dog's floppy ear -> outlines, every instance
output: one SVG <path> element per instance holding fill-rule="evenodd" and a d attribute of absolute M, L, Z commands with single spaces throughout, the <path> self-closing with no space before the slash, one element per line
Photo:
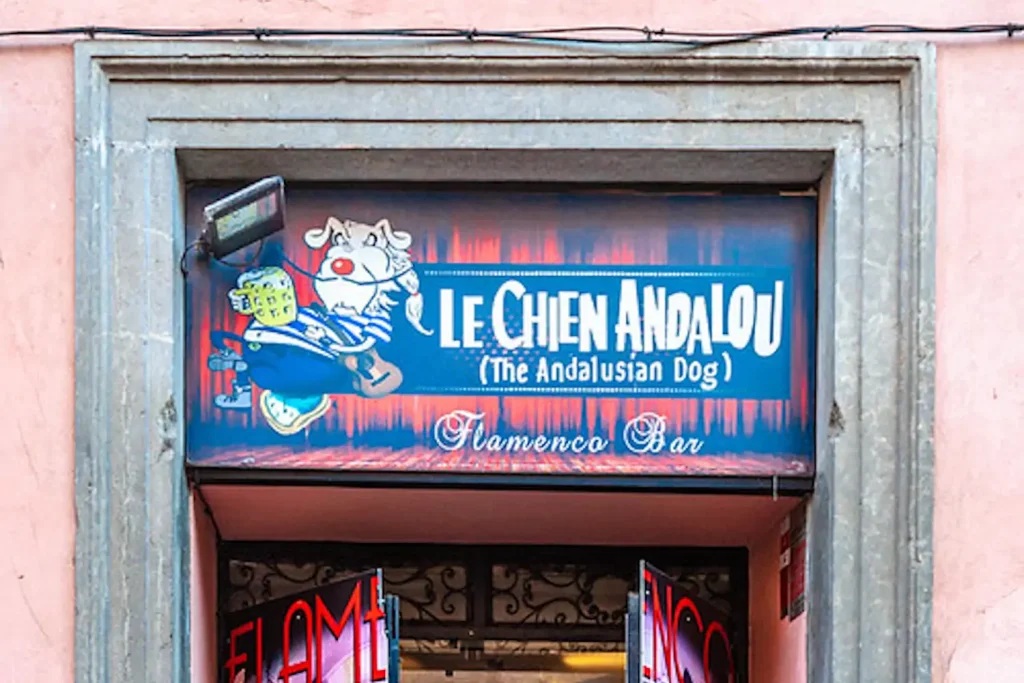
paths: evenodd
<path fill-rule="evenodd" d="M 412 238 L 410 234 L 404 231 L 394 230 L 389 222 L 386 218 L 380 220 L 375 224 L 375 228 L 381 230 L 390 246 L 398 250 L 407 250 L 412 243 Z"/>
<path fill-rule="evenodd" d="M 321 248 L 332 241 L 335 234 L 342 232 L 343 227 L 341 221 L 333 216 L 327 219 L 323 228 L 315 228 L 307 231 L 304 236 L 304 241 L 310 248 L 315 249 Z"/>

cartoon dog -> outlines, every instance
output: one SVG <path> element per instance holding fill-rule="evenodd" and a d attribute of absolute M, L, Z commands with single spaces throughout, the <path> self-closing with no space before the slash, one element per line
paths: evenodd
<path fill-rule="evenodd" d="M 382 219 L 372 226 L 348 220 L 341 221 L 331 217 L 322 229 L 308 231 L 303 240 L 312 250 L 330 245 L 314 280 L 314 290 L 330 312 L 340 315 L 350 314 L 375 316 L 388 313 L 396 303 L 387 295 L 404 290 L 410 295 L 406 300 L 406 318 L 420 333 L 427 335 L 433 334 L 421 326 L 422 300 L 419 294 L 419 280 L 413 268 L 408 250 L 413 240 L 407 232 L 393 230 L 388 219 Z"/>
<path fill-rule="evenodd" d="M 253 317 L 241 338 L 221 331 L 212 335 L 216 351 L 207 361 L 211 370 L 235 370 L 234 393 L 215 397 L 215 405 L 227 409 L 251 408 L 251 381 L 261 387 L 260 410 L 268 424 L 281 435 L 296 434 L 329 410 L 329 394 L 351 391 L 368 398 L 389 395 L 401 385 L 401 370 L 378 355 L 375 345 L 392 341 L 391 310 L 399 303 L 390 295 L 407 294 L 404 313 L 411 326 L 424 336 L 434 334 L 422 326 L 423 304 L 417 276 L 408 250 L 413 240 L 408 233 L 394 230 L 385 218 L 372 225 L 331 217 L 322 228 L 306 231 L 303 242 L 312 250 L 327 249 L 316 272 L 311 274 L 285 259 L 292 269 L 311 279 L 319 301 L 297 307 L 292 277 L 281 267 L 264 267 L 242 273 L 228 298 L 235 312 Z M 229 341 L 241 342 L 241 355 L 227 345 Z"/>

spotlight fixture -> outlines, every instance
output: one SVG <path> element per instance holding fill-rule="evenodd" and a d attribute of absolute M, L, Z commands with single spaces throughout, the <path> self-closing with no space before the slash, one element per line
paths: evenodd
<path fill-rule="evenodd" d="M 200 239 L 203 248 L 215 258 L 220 259 L 283 229 L 285 222 L 284 181 L 279 175 L 263 179 L 209 205 L 204 208 L 205 229 Z"/>

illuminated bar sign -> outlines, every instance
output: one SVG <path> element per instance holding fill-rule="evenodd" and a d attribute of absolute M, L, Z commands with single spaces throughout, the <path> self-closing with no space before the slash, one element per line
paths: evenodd
<path fill-rule="evenodd" d="M 221 680 L 230 683 L 276 683 L 293 679 L 326 683 L 384 683 L 398 679 L 389 676 L 390 650 L 379 569 L 314 589 L 269 601 L 247 609 L 225 615 Z"/>
<path fill-rule="evenodd" d="M 736 679 L 729 625 L 724 613 L 650 565 L 641 562 L 642 590 L 642 611 L 638 661 L 631 662 L 632 666 L 640 665 L 639 676 L 626 676 L 642 683 L 734 683 Z"/>
<path fill-rule="evenodd" d="M 808 196 L 699 196 L 661 192 L 577 190 L 560 192 L 448 191 L 418 189 L 306 188 L 288 185 L 286 229 L 224 261 L 211 260 L 194 267 L 187 278 L 187 393 L 189 462 L 191 466 L 449 474 L 480 473 L 551 475 L 809 477 L 813 476 L 813 397 L 816 270 L 816 200 Z M 189 194 L 189 237 L 200 234 L 204 208 L 231 191 L 204 186 Z"/>

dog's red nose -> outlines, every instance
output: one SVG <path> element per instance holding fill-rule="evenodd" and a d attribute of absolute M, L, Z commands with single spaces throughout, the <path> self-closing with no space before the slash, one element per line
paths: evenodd
<path fill-rule="evenodd" d="M 332 261 L 331 268 L 335 274 L 343 276 L 350 274 L 354 271 L 354 264 L 352 260 L 344 258 L 337 258 Z"/>

